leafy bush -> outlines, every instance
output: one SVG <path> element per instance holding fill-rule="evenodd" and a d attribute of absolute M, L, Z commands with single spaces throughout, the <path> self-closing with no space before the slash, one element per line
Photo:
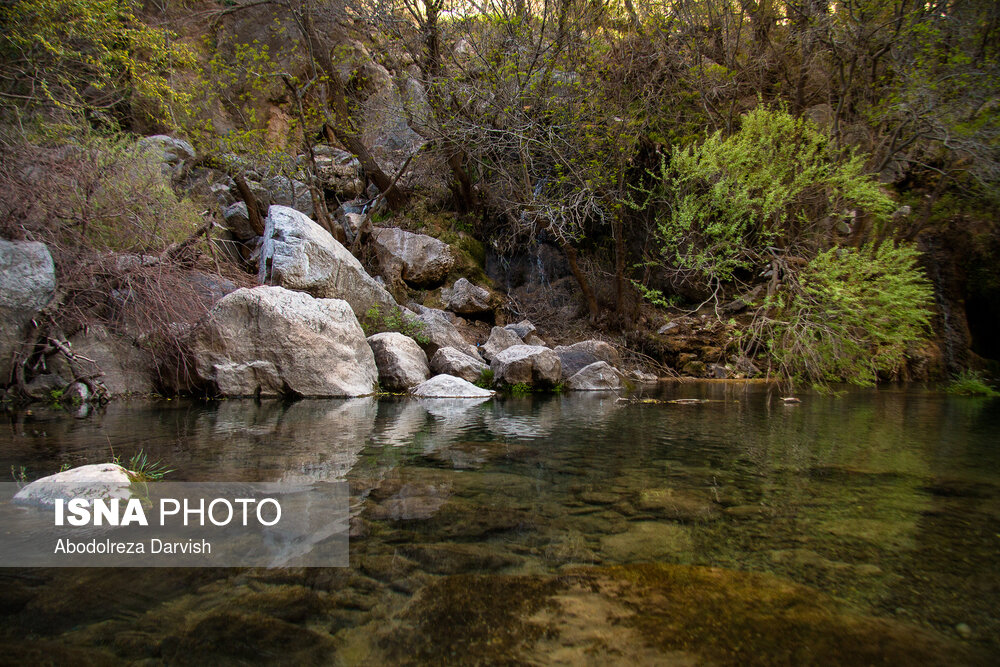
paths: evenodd
<path fill-rule="evenodd" d="M 867 246 L 861 249 L 834 248 L 819 254 L 796 275 L 791 276 L 787 289 L 768 299 L 764 307 L 770 312 L 756 318 L 751 345 L 762 347 L 772 363 L 772 371 L 785 378 L 806 380 L 818 384 L 841 381 L 862 385 L 874 384 L 880 374 L 894 373 L 903 362 L 907 345 L 925 334 L 929 325 L 932 287 L 917 265 L 917 251 L 911 246 L 885 243 L 877 248 Z"/>
<path fill-rule="evenodd" d="M 986 381 L 982 374 L 976 371 L 970 370 L 964 370 L 955 376 L 946 388 L 946 392 L 954 395 L 994 397 L 1000 396 L 1000 393 L 991 387 Z"/>
<path fill-rule="evenodd" d="M 893 210 L 893 202 L 863 170 L 863 159 L 859 156 L 841 158 L 825 135 L 807 120 L 794 118 L 786 112 L 761 106 L 743 117 L 740 130 L 728 138 L 717 132 L 699 146 L 677 147 L 662 161 L 655 186 L 643 192 L 644 202 L 635 206 L 655 212 L 655 232 L 660 244 L 659 263 L 689 278 L 714 284 L 731 280 L 736 271 L 756 268 L 770 257 L 776 246 L 788 250 L 825 244 L 849 210 L 861 209 L 881 221 Z"/>
<path fill-rule="evenodd" d="M 494 373 L 489 367 L 481 371 L 478 379 L 473 383 L 477 386 L 486 389 L 491 389 L 494 382 Z"/>
<path fill-rule="evenodd" d="M 378 304 L 373 304 L 359 321 L 366 336 L 389 331 L 395 331 L 414 339 L 418 344 L 425 344 L 429 342 L 429 338 L 423 333 L 425 325 L 422 321 L 406 316 L 399 308 L 395 308 L 390 312 L 383 315 Z"/>

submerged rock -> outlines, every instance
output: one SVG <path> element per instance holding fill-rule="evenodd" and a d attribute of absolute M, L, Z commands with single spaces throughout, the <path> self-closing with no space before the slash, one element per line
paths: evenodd
<path fill-rule="evenodd" d="M 702 567 L 653 563 L 610 567 L 582 567 L 570 569 L 557 576 L 536 575 L 462 574 L 439 578 L 418 593 L 381 634 L 374 662 L 416 661 L 422 663 L 450 662 L 457 653 L 468 663 L 718 665 L 990 664 L 958 642 L 900 622 L 854 613 L 818 590 L 769 575 Z"/>
<path fill-rule="evenodd" d="M 414 396 L 432 398 L 483 398 L 492 396 L 495 392 L 481 388 L 469 382 L 458 377 L 447 375 L 438 375 L 415 387 L 410 391 Z"/>
<path fill-rule="evenodd" d="M 316 298 L 335 298 L 347 301 L 358 317 L 362 317 L 375 305 L 384 316 L 398 307 L 391 295 L 373 278 L 366 272 L 357 259 L 325 230 L 299 211 L 283 206 L 271 206 L 265 227 L 270 236 L 264 240 L 261 261 L 270 264 L 270 276 L 274 284 L 293 290 L 307 292 Z"/>
<path fill-rule="evenodd" d="M 524 383 L 534 386 L 553 386 L 559 382 L 561 377 L 561 366 L 559 358 L 553 350 L 539 346 L 530 346 L 521 344 L 510 347 L 498 353 L 491 362 L 491 369 L 494 374 L 494 381 L 511 385 Z"/>
<path fill-rule="evenodd" d="M 689 532 L 686 527 L 670 523 L 650 521 L 630 522 L 628 530 L 622 533 L 604 536 L 601 540 L 601 551 L 607 560 L 622 563 L 652 561 L 688 556 L 693 552 L 693 543 Z"/>
<path fill-rule="evenodd" d="M 670 519 L 681 521 L 701 521 L 713 519 L 718 516 L 718 506 L 709 499 L 692 492 L 668 488 L 643 489 L 639 494 L 636 504 L 637 509 L 658 514 Z"/>
<path fill-rule="evenodd" d="M 402 391 L 424 382 L 430 375 L 426 355 L 413 339 L 398 332 L 384 332 L 369 337 L 368 342 L 373 352 L 378 369 L 380 386 L 389 391 Z"/>
<path fill-rule="evenodd" d="M 320 299 L 279 287 L 240 288 L 220 300 L 193 334 L 190 345 L 196 381 L 213 393 L 226 396 L 262 396 L 291 395 L 334 397 L 362 396 L 372 393 L 378 374 L 373 354 L 348 302 L 336 299 Z"/>

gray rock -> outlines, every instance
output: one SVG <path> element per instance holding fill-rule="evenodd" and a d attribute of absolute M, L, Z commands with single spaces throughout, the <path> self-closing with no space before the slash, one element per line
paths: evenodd
<path fill-rule="evenodd" d="M 536 328 L 529 320 L 523 320 L 520 322 L 511 324 L 507 324 L 504 328 L 511 331 L 521 339 L 524 340 L 530 334 L 536 332 Z"/>
<path fill-rule="evenodd" d="M 242 200 L 225 208 L 223 212 L 224 224 L 226 228 L 236 237 L 241 240 L 247 241 L 255 237 L 256 233 L 250 223 L 246 204 Z"/>
<path fill-rule="evenodd" d="M 147 152 L 160 163 L 162 172 L 175 183 L 182 181 L 187 175 L 196 156 L 193 146 L 188 142 L 165 135 L 154 135 L 145 137 L 139 140 L 138 146 Z"/>
<path fill-rule="evenodd" d="M 427 308 L 422 308 L 419 313 L 414 315 L 415 319 L 422 323 L 421 335 L 428 340 L 420 345 L 431 358 L 440 349 L 446 347 L 452 347 L 478 360 L 482 359 L 476 347 L 468 343 L 453 323 L 454 314 L 450 317 L 443 311 Z"/>
<path fill-rule="evenodd" d="M 361 164 L 355 156 L 346 151 L 328 146 L 316 146 L 314 151 L 318 176 L 324 188 L 334 191 L 341 199 L 351 199 L 362 194 L 364 186 Z"/>
<path fill-rule="evenodd" d="M 220 300 L 192 335 L 190 347 L 197 384 L 217 394 L 228 396 L 272 396 L 292 394 L 304 396 L 345 397 L 371 394 L 379 375 L 373 354 L 349 304 L 339 299 L 320 299 L 279 287 L 240 288 Z"/>
<path fill-rule="evenodd" d="M 524 343 L 528 345 L 548 347 L 547 343 L 544 340 L 534 333 L 529 333 L 524 338 Z"/>
<path fill-rule="evenodd" d="M 682 367 L 681 372 L 684 376 L 700 377 L 706 374 L 707 370 L 705 363 L 698 360 L 687 361 Z"/>
<path fill-rule="evenodd" d="M 154 380 L 156 376 L 156 366 L 155 361 L 149 352 L 136 346 L 133 341 L 113 335 L 104 326 L 94 325 L 74 335 L 69 340 L 71 348 L 78 357 L 90 361 L 82 361 L 78 372 L 84 375 L 102 374 L 100 378 L 111 396 L 136 395 L 147 395 L 154 392 Z"/>
<path fill-rule="evenodd" d="M 390 391 L 403 391 L 421 383 L 430 377 L 426 354 L 413 339 L 398 332 L 385 332 L 376 334 L 368 338 L 368 342 L 373 352 L 379 375 L 380 388 Z"/>
<path fill-rule="evenodd" d="M 78 405 L 88 402 L 91 397 L 91 393 L 89 387 L 85 384 L 81 382 L 74 382 L 67 387 L 62 396 L 62 401 Z"/>
<path fill-rule="evenodd" d="M 93 501 L 97 499 L 110 500 L 114 499 L 125 500 L 131 497 L 130 485 L 131 480 L 126 469 L 119 465 L 111 463 L 105 463 L 81 466 L 39 479 L 25 486 L 16 493 L 13 500 L 16 504 L 52 507 L 57 499 L 69 500 L 75 498 L 81 498 Z"/>
<path fill-rule="evenodd" d="M 606 362 L 599 361 L 585 367 L 566 380 L 567 389 L 575 391 L 600 391 L 617 390 L 622 387 L 622 377 L 619 371 Z"/>
<path fill-rule="evenodd" d="M 484 398 L 492 396 L 495 392 L 481 388 L 461 378 L 449 375 L 438 375 L 412 389 L 411 393 L 415 396 L 427 398 Z"/>
<path fill-rule="evenodd" d="M 289 207 L 301 212 L 311 218 L 314 213 L 313 201 L 307 184 L 301 181 L 284 176 L 274 176 L 263 181 L 261 185 L 269 192 L 271 202 L 276 205 Z"/>
<path fill-rule="evenodd" d="M 372 306 L 377 306 L 383 315 L 392 312 L 397 306 L 392 296 L 367 273 L 356 258 L 326 231 L 299 211 L 283 206 L 271 206 L 266 223 L 268 237 L 265 237 L 262 258 L 265 263 L 270 259 L 271 279 L 274 284 L 293 290 L 305 291 L 318 298 L 338 298 L 347 301 L 359 317 L 363 317 Z"/>
<path fill-rule="evenodd" d="M 494 381 L 511 385 L 522 383 L 534 386 L 553 386 L 560 381 L 562 368 L 559 357 L 554 351 L 540 346 L 514 345 L 498 353 L 491 361 L 491 369 L 494 374 Z"/>
<path fill-rule="evenodd" d="M 46 401 L 52 401 L 58 399 L 67 385 L 67 381 L 60 375 L 50 373 L 46 373 L 37 376 L 27 383 L 25 388 L 25 392 L 31 399 Z"/>
<path fill-rule="evenodd" d="M 457 280 L 451 288 L 442 289 L 441 295 L 448 310 L 463 315 L 480 315 L 490 312 L 490 295 L 489 291 L 472 283 L 463 277 Z"/>
<path fill-rule="evenodd" d="M 504 350 L 517 345 L 523 345 L 524 341 L 515 333 L 511 330 L 503 327 L 494 326 L 486 343 L 481 346 L 480 350 L 485 359 L 492 361 L 498 354 Z"/>
<path fill-rule="evenodd" d="M 373 236 L 376 254 L 384 275 L 393 282 L 399 278 L 415 286 L 422 287 L 434 287 L 442 283 L 454 264 L 454 258 L 447 244 L 432 237 L 395 228 L 381 228 L 375 230 Z"/>
<path fill-rule="evenodd" d="M 43 243 L 22 241 L 9 241 L 0 239 L 0 384 L 7 384 L 11 374 L 13 357 L 20 347 L 32 319 L 51 299 L 55 291 L 56 283 L 54 263 L 47 247 Z"/>
<path fill-rule="evenodd" d="M 614 347 L 607 343 L 599 340 L 588 340 L 579 342 L 569 346 L 557 346 L 554 351 L 558 356 L 562 365 L 563 379 L 568 379 L 585 367 L 598 361 L 604 361 L 616 368 L 621 366 L 621 359 Z"/>
<path fill-rule="evenodd" d="M 470 382 L 474 382 L 479 379 L 484 371 L 489 369 L 488 365 L 453 347 L 442 347 L 437 350 L 430 361 L 430 368 L 433 373 L 455 376 Z"/>

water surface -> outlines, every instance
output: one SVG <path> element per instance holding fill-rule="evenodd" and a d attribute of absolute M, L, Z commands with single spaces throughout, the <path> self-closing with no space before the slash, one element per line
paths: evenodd
<path fill-rule="evenodd" d="M 243 664 L 250 662 L 342 664 L 458 662 L 708 664 L 836 664 L 878 656 L 890 662 L 989 662 L 1000 655 L 1000 448 L 1000 403 L 911 388 L 852 390 L 839 397 L 805 394 L 801 404 L 785 405 L 762 384 L 681 383 L 648 394 L 661 402 L 625 402 L 610 394 L 496 399 L 482 403 L 404 399 L 278 402 L 228 401 L 116 402 L 84 417 L 46 408 L 10 416 L 0 437 L 0 469 L 22 468 L 30 480 L 68 466 L 128 457 L 139 448 L 170 465 L 172 481 L 349 480 L 352 498 L 351 568 L 297 570 L 0 570 L 4 653 L 22 660 Z M 838 654 L 844 643 L 875 653 Z M 696 405 L 662 402 L 674 398 L 702 398 Z"/>

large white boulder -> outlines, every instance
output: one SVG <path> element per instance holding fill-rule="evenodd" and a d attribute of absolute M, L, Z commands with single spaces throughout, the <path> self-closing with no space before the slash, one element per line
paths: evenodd
<path fill-rule="evenodd" d="M 380 388 L 390 391 L 403 391 L 429 379 L 430 373 L 426 354 L 412 338 L 397 332 L 382 332 L 369 337 L 368 342 L 373 352 L 379 375 Z"/>
<path fill-rule="evenodd" d="M 20 346 L 29 324 L 38 312 L 51 300 L 56 288 L 55 268 L 48 247 L 38 242 L 0 240 L 0 385 L 6 384 L 11 372 L 13 358 Z"/>
<path fill-rule="evenodd" d="M 264 396 L 291 395 L 333 397 L 350 397 L 373 393 L 378 374 L 373 353 L 349 304 L 340 299 L 318 299 L 301 292 L 294 292 L 278 286 L 237 289 L 218 302 L 205 320 L 195 329 L 190 343 L 196 383 L 217 394 L 228 396 Z"/>
<path fill-rule="evenodd" d="M 397 308 L 395 300 L 380 284 L 367 273 L 356 258 L 324 229 L 300 212 L 288 207 L 275 205 L 269 208 L 261 256 L 261 260 L 269 270 L 272 283 L 293 290 L 303 291 L 319 298 L 335 298 L 347 301 L 358 317 L 363 317 L 372 306 L 377 306 L 383 316 Z"/>
<path fill-rule="evenodd" d="M 126 500 L 131 497 L 130 486 L 132 482 L 127 470 L 121 466 L 113 463 L 105 463 L 81 466 L 38 479 L 20 489 L 15 495 L 13 500 L 17 504 L 53 507 L 57 499 L 69 500 L 75 498 L 86 499 L 92 501 L 97 499 L 108 500 Z"/>
<path fill-rule="evenodd" d="M 561 380 L 561 366 L 559 358 L 553 350 L 541 346 L 515 345 L 498 353 L 491 361 L 491 369 L 494 374 L 494 382 L 510 385 L 525 384 L 536 386 L 553 386 Z"/>

